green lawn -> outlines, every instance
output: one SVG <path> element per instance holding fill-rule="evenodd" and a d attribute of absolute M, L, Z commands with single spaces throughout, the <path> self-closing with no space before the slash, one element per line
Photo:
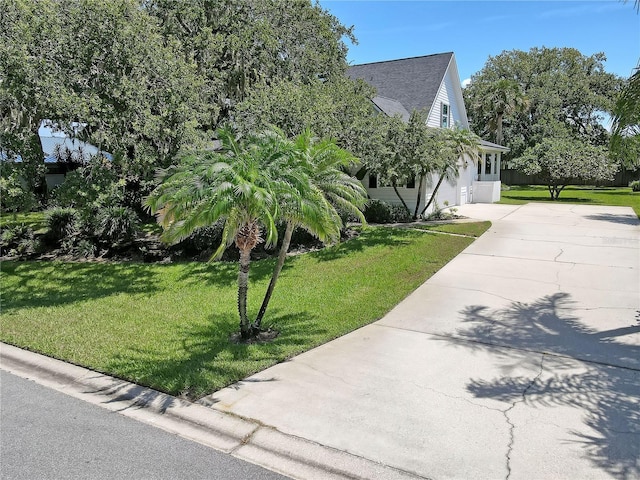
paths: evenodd
<path fill-rule="evenodd" d="M 485 221 L 486 222 L 452 223 L 434 225 L 418 224 L 413 228 L 430 231 L 435 231 L 460 235 L 465 235 L 473 237 L 478 237 L 484 233 L 491 225 L 491 222 Z"/>
<path fill-rule="evenodd" d="M 18 214 L 6 213 L 0 215 L 0 227 L 3 229 L 21 225 L 23 224 L 30 227 L 35 231 L 45 228 L 45 218 L 44 212 L 32 212 L 28 213 L 16 213 Z"/>
<path fill-rule="evenodd" d="M 572 203 L 602 205 L 625 206 L 632 207 L 640 219 L 640 192 L 632 192 L 631 188 L 597 187 L 568 186 L 561 192 L 558 202 L 563 203 Z M 551 201 L 547 188 L 544 186 L 514 186 L 507 190 L 501 191 L 501 199 L 500 203 L 507 204 L 522 204 L 530 202 Z"/>
<path fill-rule="evenodd" d="M 411 230 L 379 227 L 365 229 L 359 237 L 325 250 L 288 258 L 264 323 L 282 332 L 276 340 L 268 344 L 240 345 L 231 343 L 228 337 L 239 329 L 236 305 L 237 266 L 232 262 L 167 264 L 27 262 L 3 262 L 0 277 L 2 299 L 0 340 L 120 377 L 173 394 L 197 398 L 263 369 L 378 319 L 472 242 L 472 238 L 444 235 L 431 235 Z M 249 312 L 255 315 L 268 282 L 274 259 L 253 262 L 250 275 Z"/>

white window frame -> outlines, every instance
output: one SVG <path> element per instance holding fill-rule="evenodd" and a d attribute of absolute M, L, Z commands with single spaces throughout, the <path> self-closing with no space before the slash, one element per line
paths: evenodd
<path fill-rule="evenodd" d="M 450 128 L 451 122 L 450 123 L 451 113 L 451 109 L 449 104 L 444 102 L 441 102 L 440 117 L 440 124 L 441 128 Z M 446 109 L 446 114 L 445 112 Z"/>

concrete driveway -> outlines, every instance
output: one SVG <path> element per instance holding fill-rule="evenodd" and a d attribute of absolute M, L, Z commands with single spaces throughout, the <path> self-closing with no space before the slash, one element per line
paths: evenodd
<path fill-rule="evenodd" d="M 631 208 L 544 204 L 515 205 L 465 205 L 458 210 L 464 216 L 493 220 L 492 228 L 381 320 L 220 391 L 203 400 L 213 408 L 255 420 L 280 431 L 377 462 L 420 477 L 475 479 L 565 479 L 640 478 L 640 223 Z"/>

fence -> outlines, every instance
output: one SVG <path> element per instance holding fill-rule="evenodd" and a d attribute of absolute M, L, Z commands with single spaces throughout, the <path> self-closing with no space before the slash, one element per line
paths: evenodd
<path fill-rule="evenodd" d="M 516 170 L 508 169 L 501 170 L 500 175 L 502 183 L 508 185 L 544 185 L 547 184 L 534 175 L 526 175 Z M 631 181 L 640 179 L 640 169 L 635 170 L 620 170 L 612 181 L 603 181 L 597 182 L 597 186 L 613 186 L 624 187 L 628 186 Z M 570 183 L 577 185 L 593 185 L 594 181 L 578 181 Z"/>

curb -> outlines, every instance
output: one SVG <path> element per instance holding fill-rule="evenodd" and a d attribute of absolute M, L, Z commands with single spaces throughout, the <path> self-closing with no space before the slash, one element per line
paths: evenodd
<path fill-rule="evenodd" d="M 227 414 L 201 404 L 186 401 L 161 392 L 7 344 L 0 342 L 0 369 L 87 402 L 143 422 L 295 479 L 367 479 L 374 478 L 397 479 L 419 479 L 423 477 L 297 437 L 283 433 L 254 421 Z"/>

